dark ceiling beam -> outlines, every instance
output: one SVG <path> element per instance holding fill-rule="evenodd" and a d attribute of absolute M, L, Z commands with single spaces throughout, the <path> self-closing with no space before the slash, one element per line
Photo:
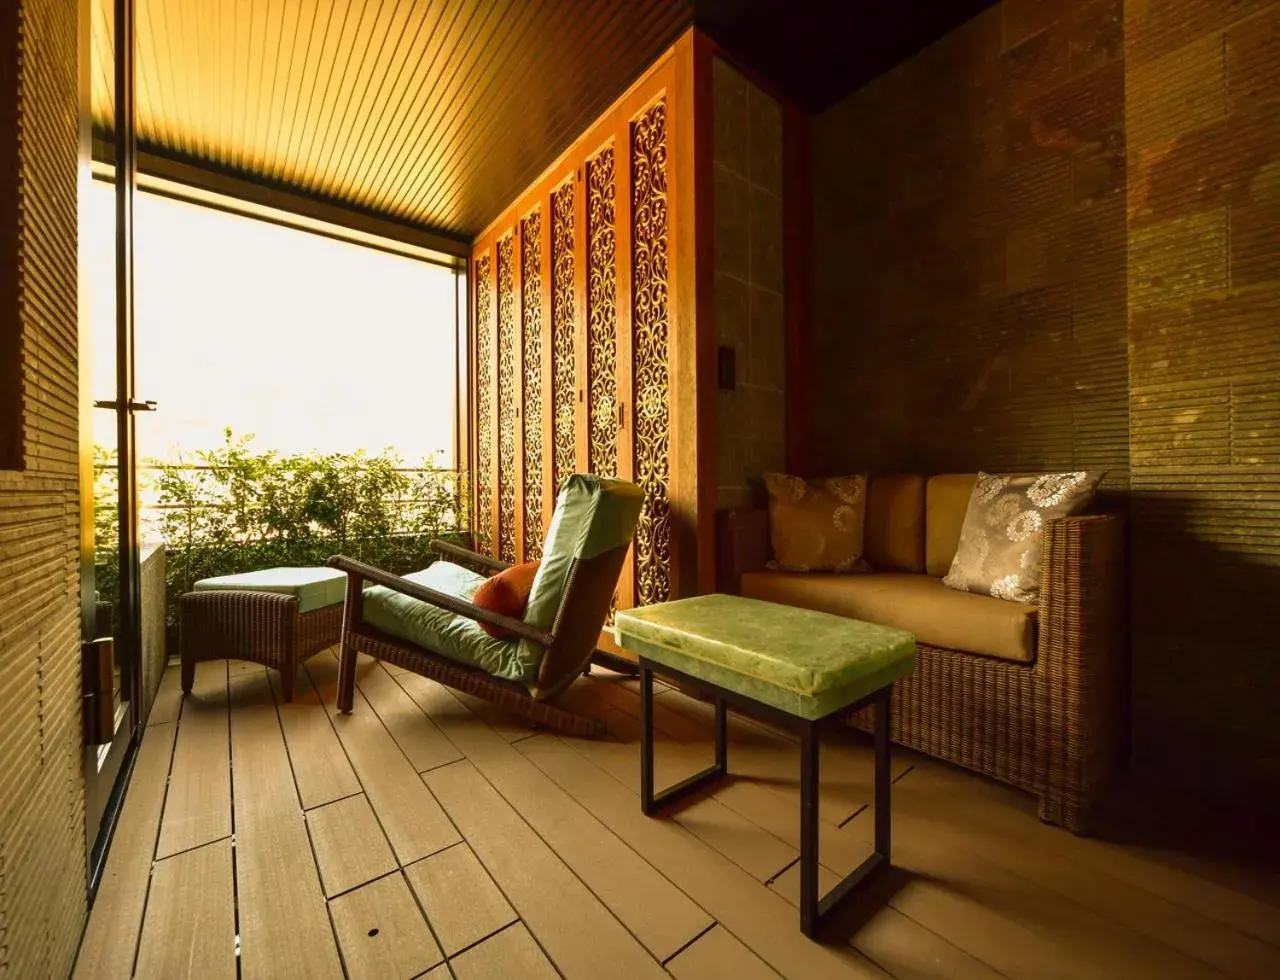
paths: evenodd
<path fill-rule="evenodd" d="M 380 238 L 448 256 L 466 257 L 470 250 L 470 238 L 397 220 L 383 214 L 325 198 L 302 189 L 288 186 L 270 178 L 236 173 L 209 161 L 194 162 L 146 148 L 139 150 L 138 167 L 140 175 L 156 177 L 202 192 L 244 202 L 251 206 L 245 212 L 251 214 L 254 206 L 296 215 L 308 220 L 347 229 L 357 234 Z M 110 144 L 94 137 L 94 160 L 111 166 L 113 157 Z"/>
<path fill-rule="evenodd" d="M 693 0 L 694 22 L 739 62 L 772 80 L 782 92 L 812 112 L 820 112 L 924 48 L 991 5 L 994 0 Z"/>

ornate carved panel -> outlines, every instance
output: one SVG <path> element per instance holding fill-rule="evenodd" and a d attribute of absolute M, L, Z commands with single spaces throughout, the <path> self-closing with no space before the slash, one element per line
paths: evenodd
<path fill-rule="evenodd" d="M 476 462 L 475 485 L 476 512 L 473 526 L 476 548 L 483 553 L 489 553 L 492 545 L 492 501 L 493 465 L 491 448 L 493 397 L 490 369 L 493 348 L 492 343 L 491 263 L 488 254 L 475 261 L 476 397 Z"/>
<path fill-rule="evenodd" d="M 634 462 L 635 480 L 646 491 L 635 538 L 636 602 L 641 605 L 665 601 L 670 597 L 671 532 L 669 490 L 669 447 L 670 413 L 668 355 L 668 269 L 667 138 L 665 101 L 659 101 L 644 113 L 631 129 L 632 230 Z"/>
<path fill-rule="evenodd" d="M 516 326 L 516 311 L 514 285 L 514 238 L 509 235 L 497 244 L 498 337 L 498 520 L 498 555 L 507 562 L 515 562 L 515 442 L 517 419 L 517 382 L 515 352 Z"/>
<path fill-rule="evenodd" d="M 553 490 L 557 492 L 562 483 L 575 469 L 575 377 L 574 238 L 574 186 L 570 182 L 551 194 L 551 307 L 553 347 L 552 356 L 552 398 L 553 444 L 552 468 Z"/>
<path fill-rule="evenodd" d="M 616 198 L 614 148 L 608 147 L 587 163 L 588 329 L 587 386 L 589 429 L 589 470 L 596 475 L 616 477 L 619 421 L 617 409 L 616 344 L 617 321 L 615 256 L 616 248 Z"/>
<path fill-rule="evenodd" d="M 523 428 L 524 476 L 524 558 L 530 560 L 541 557 L 543 532 L 542 489 L 544 471 L 542 436 L 542 322 L 541 293 L 542 277 L 541 262 L 542 220 L 540 211 L 533 211 L 521 224 L 521 260 L 523 303 Z"/>

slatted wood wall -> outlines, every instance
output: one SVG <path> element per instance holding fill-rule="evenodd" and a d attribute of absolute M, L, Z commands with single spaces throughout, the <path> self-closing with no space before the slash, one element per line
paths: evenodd
<path fill-rule="evenodd" d="M 26 0 L 2 5 L 0 29 L 6 84 L 0 98 L 17 123 L 6 135 L 17 155 L 18 179 L 1 187 L 4 244 L 0 320 L 17 326 L 20 337 L 23 454 L 21 471 L 0 472 L 0 976 L 27 977 L 65 976 L 70 969 L 85 913 L 85 855 L 81 740 L 78 578 L 77 189 L 78 108 L 76 4 L 59 0 Z"/>
<path fill-rule="evenodd" d="M 817 425 L 820 470 L 918 471 L 1105 467 L 1114 502 L 1131 516 L 1133 763 L 1139 773 L 1253 805 L 1280 809 L 1280 731 L 1272 720 L 1280 676 L 1272 609 L 1280 582 L 1280 127 L 1280 7 L 1274 0 L 1158 2 L 1109 0 L 1005 0 L 820 116 L 815 122 Z"/>
<path fill-rule="evenodd" d="M 675 382 L 696 377 L 698 352 L 696 304 L 680 290 L 680 278 L 694 279 L 694 254 L 677 230 L 681 222 L 693 223 L 692 109 L 693 37 L 690 33 L 653 65 L 582 137 L 477 240 L 472 254 L 473 324 L 475 534 L 479 548 L 513 562 L 539 557 L 559 485 L 574 471 L 634 480 L 647 491 L 634 549 L 620 582 L 618 604 L 623 608 L 692 592 L 698 571 L 698 473 L 696 385 Z"/>
<path fill-rule="evenodd" d="M 1167 781 L 1193 784 L 1280 813 L 1280 730 L 1274 720 L 1280 681 L 1275 600 L 1280 591 L 1280 3 L 1269 0 L 1125 5 L 1126 114 L 1130 171 L 1128 288 L 1131 407 L 1135 764 Z"/>
<path fill-rule="evenodd" d="M 1005 0 L 822 114 L 815 122 L 815 319 L 818 375 L 817 448 L 821 469 L 926 472 L 1095 467 L 1107 470 L 1107 487 L 1122 493 L 1129 480 L 1125 265 L 1124 72 L 1120 0 Z"/>

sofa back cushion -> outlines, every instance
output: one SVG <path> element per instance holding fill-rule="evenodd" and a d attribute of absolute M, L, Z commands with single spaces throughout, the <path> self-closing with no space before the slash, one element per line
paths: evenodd
<path fill-rule="evenodd" d="M 925 477 L 914 475 L 877 476 L 870 481 L 868 489 L 864 555 L 875 570 L 920 573 L 925 571 Z"/>
<path fill-rule="evenodd" d="M 925 499 L 925 570 L 930 576 L 941 577 L 947 574 L 957 551 L 961 530 L 970 498 L 977 479 L 977 473 L 969 474 L 944 474 L 930 477 L 927 483 Z"/>

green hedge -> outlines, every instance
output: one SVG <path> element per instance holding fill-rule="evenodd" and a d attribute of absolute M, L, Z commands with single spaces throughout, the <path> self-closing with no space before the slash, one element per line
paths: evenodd
<path fill-rule="evenodd" d="M 436 468 L 432 459 L 410 470 L 395 452 L 338 454 L 287 454 L 252 449 L 252 436 L 236 438 L 228 429 L 223 447 L 174 462 L 144 461 L 141 480 L 146 497 L 154 497 L 154 508 L 144 511 L 144 524 L 166 547 L 166 586 L 169 623 L 176 623 L 176 599 L 198 579 L 277 566 L 320 565 L 332 554 L 346 554 L 399 574 L 423 567 L 431 561 L 426 545 L 436 537 L 467 543 L 466 491 L 457 473 Z M 98 447 L 95 518 L 99 595 L 110 602 L 115 594 L 117 539 L 115 454 Z"/>

